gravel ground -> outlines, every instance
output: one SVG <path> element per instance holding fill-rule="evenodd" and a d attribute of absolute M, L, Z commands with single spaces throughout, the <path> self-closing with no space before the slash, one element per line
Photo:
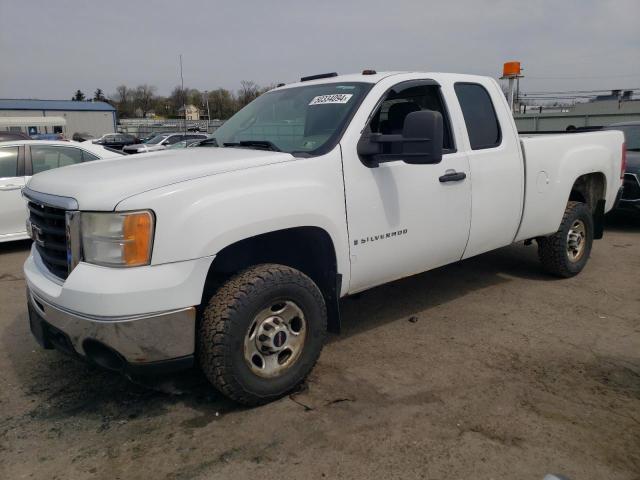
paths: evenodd
<path fill-rule="evenodd" d="M 605 239 L 596 243 L 586 270 L 575 279 L 557 280 L 541 274 L 534 247 L 514 246 L 365 292 L 343 302 L 344 334 L 331 337 L 314 371 L 300 392 L 264 407 L 243 409 L 219 397 L 195 372 L 141 386 L 112 373 L 94 369 L 54 351 L 42 351 L 28 333 L 22 265 L 29 246 L 25 243 L 0 245 L 0 479 L 114 479 L 317 478 L 542 479 L 547 472 L 561 473 L 572 479 L 640 479 L 640 221 L 633 219 L 610 220 Z"/>

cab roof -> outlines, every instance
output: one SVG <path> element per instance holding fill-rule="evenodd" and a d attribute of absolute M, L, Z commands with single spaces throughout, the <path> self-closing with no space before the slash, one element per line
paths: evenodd
<path fill-rule="evenodd" d="M 332 83 L 336 83 L 357 82 L 374 84 L 389 76 L 401 74 L 412 73 L 407 71 L 391 71 L 387 72 L 378 72 L 374 74 L 369 74 L 357 73 L 340 75 L 329 77 L 325 77 L 314 80 L 309 80 L 301 82 L 290 83 L 276 88 L 274 90 L 310 85 L 314 85 Z"/>

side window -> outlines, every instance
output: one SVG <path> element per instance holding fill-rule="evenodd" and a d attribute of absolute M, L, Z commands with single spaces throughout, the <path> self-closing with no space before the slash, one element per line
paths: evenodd
<path fill-rule="evenodd" d="M 406 82 L 406 85 L 400 84 L 390 90 L 374 114 L 369 124 L 372 133 L 393 134 L 401 134 L 406 116 L 411 112 L 423 110 L 430 110 L 439 112 L 443 117 L 443 153 L 450 153 L 456 150 L 448 115 L 442 97 L 439 86 L 430 84 L 417 84 L 413 82 Z"/>
<path fill-rule="evenodd" d="M 82 150 L 71 147 L 43 146 L 32 145 L 31 150 L 32 166 L 33 174 L 56 168 L 83 162 L 83 154 Z"/>
<path fill-rule="evenodd" d="M 17 176 L 18 164 L 18 155 L 19 147 L 4 147 L 0 148 L 0 178 L 7 177 L 13 177 Z"/>
<path fill-rule="evenodd" d="M 484 87 L 478 84 L 468 83 L 456 83 L 454 88 L 462 110 L 472 149 L 475 150 L 491 148 L 499 146 L 501 142 L 501 132 L 499 122 L 492 102 L 489 94 Z"/>
<path fill-rule="evenodd" d="M 167 145 L 171 145 L 183 140 L 183 136 L 181 135 L 172 135 L 174 136 L 170 136 L 164 143 Z"/>
<path fill-rule="evenodd" d="M 101 158 L 97 156 L 86 151 L 82 151 L 82 161 L 84 162 L 89 161 L 98 160 Z"/>

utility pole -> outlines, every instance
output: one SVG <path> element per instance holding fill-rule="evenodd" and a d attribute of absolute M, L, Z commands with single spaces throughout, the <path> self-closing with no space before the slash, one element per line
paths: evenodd
<path fill-rule="evenodd" d="M 181 88 L 183 104 L 184 120 L 184 134 L 186 137 L 187 129 L 187 121 L 186 117 L 187 113 L 186 106 L 186 93 L 184 89 L 183 71 L 182 60 L 182 54 L 180 54 L 179 57 L 180 68 Z"/>
<path fill-rule="evenodd" d="M 210 113 L 209 104 L 208 91 L 205 90 L 205 94 L 207 111 L 207 134 L 209 134 L 210 124 Z"/>

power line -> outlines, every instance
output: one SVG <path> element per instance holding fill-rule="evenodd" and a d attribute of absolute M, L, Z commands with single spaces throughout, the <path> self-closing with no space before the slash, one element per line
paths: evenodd
<path fill-rule="evenodd" d="M 640 78 L 640 72 L 635 74 L 608 75 L 598 76 L 546 76 L 527 76 L 524 78 L 535 79 L 570 79 L 597 79 L 620 78 L 636 77 Z"/>
<path fill-rule="evenodd" d="M 613 90 L 628 91 L 640 91 L 640 88 L 616 88 L 612 89 L 587 90 L 564 91 L 566 90 L 550 91 L 529 92 L 523 93 L 527 95 L 548 94 L 578 94 L 591 93 L 595 94 L 600 93 L 609 93 Z"/>

